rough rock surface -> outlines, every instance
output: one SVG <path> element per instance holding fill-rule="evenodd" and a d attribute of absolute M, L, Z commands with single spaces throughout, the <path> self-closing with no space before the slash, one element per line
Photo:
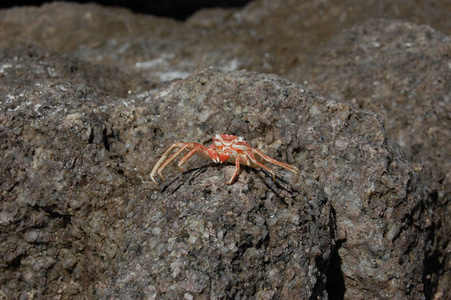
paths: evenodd
<path fill-rule="evenodd" d="M 428 176 L 434 182 L 440 184 L 434 220 L 436 242 L 430 254 L 436 265 L 444 265 L 446 273 L 442 275 L 438 295 L 443 295 L 450 291 L 451 273 L 451 223 L 449 217 L 451 208 L 451 39 L 427 26 L 422 26 L 410 23 L 397 21 L 376 20 L 368 22 L 345 31 L 323 47 L 305 63 L 288 74 L 288 78 L 296 82 L 308 82 L 308 87 L 341 101 L 351 101 L 356 107 L 377 112 L 384 116 L 388 134 L 399 144 L 414 163 L 414 167 Z"/>
<path fill-rule="evenodd" d="M 2 149 L 1 204 L 1 296 L 5 298 L 46 298 L 52 296 L 75 298 L 143 296 L 172 299 L 182 297 L 209 295 L 217 297 L 246 296 L 296 298 L 326 298 L 326 273 L 335 243 L 335 222 L 327 196 L 314 180 L 305 177 L 293 186 L 279 176 L 275 184 L 267 175 L 248 169 L 233 186 L 226 186 L 224 175 L 233 172 L 233 168 L 208 165 L 196 173 L 191 172 L 161 191 L 147 179 L 150 168 L 164 135 L 172 139 L 171 131 L 161 130 L 177 122 L 178 116 L 171 116 L 170 101 L 161 101 L 145 96 L 122 98 L 126 85 L 120 84 L 123 74 L 73 60 L 65 61 L 63 57 L 30 47 L 1 52 L 4 79 L 0 88 L 2 103 L 0 116 Z M 192 139 L 206 138 L 205 134 L 188 126 L 196 116 L 193 111 L 179 110 L 183 115 L 180 134 L 188 136 L 187 132 L 192 132 Z M 97 85 L 90 86 L 90 73 L 108 78 L 119 83 L 107 96 Z M 210 120 L 207 124 L 219 126 L 236 118 L 230 113 Z M 279 141 L 274 141 L 276 150 L 285 153 L 290 153 Z M 204 100 L 204 94 L 198 94 L 199 102 Z M 221 93 L 231 92 L 222 88 Z"/>
<path fill-rule="evenodd" d="M 252 2 L 243 9 L 211 9 L 200 11 L 183 23 L 169 19 L 130 13 L 124 9 L 110 9 L 91 4 L 82 5 L 60 2 L 56 2 L 37 7 L 12 8 L 0 12 L 0 47 L 9 47 L 14 44 L 31 43 L 50 50 L 70 52 L 75 56 L 91 62 L 111 64 L 124 70 L 136 72 L 153 81 L 163 81 L 186 76 L 198 68 L 211 66 L 224 70 L 234 70 L 245 69 L 268 73 L 285 74 L 302 62 L 322 44 L 344 29 L 372 18 L 386 18 L 403 19 L 422 24 L 427 24 L 445 33 L 451 33 L 451 24 L 449 16 L 450 4 L 449 0 L 421 0 L 412 5 L 411 1 L 401 0 L 389 0 L 358 2 L 346 0 L 334 1 L 261 0 Z"/>
<path fill-rule="evenodd" d="M 324 193 L 314 180 L 303 179 L 301 183 L 293 186 L 278 180 L 274 185 L 270 176 L 260 177 L 256 171 L 246 170 L 234 185 L 226 186 L 224 176 L 234 171 L 234 166 L 218 167 L 214 164 L 208 164 L 169 181 L 161 191 L 155 192 L 145 199 L 149 204 L 144 206 L 132 217 L 139 222 L 127 242 L 127 248 L 122 258 L 117 263 L 120 269 L 104 299 L 144 298 L 161 299 L 181 299 L 185 298 L 208 299 L 254 298 L 267 299 L 275 298 L 292 299 L 327 299 L 325 290 L 326 274 L 334 243 L 334 220 L 331 214 L 331 207 Z"/>
<path fill-rule="evenodd" d="M 375 114 L 360 112 L 349 105 L 324 98 L 276 76 L 239 72 L 223 73 L 210 69 L 198 71 L 185 79 L 154 90 L 123 98 L 121 93 L 103 95 L 100 89 L 89 87 L 89 79 L 60 80 L 72 76 L 74 68 L 53 68 L 54 72 L 44 72 L 59 59 L 29 47 L 27 56 L 24 50 L 2 54 L 2 66 L 8 66 L 5 85 L 1 87 L 2 107 L 2 210 L 2 293 L 7 297 L 60 295 L 64 297 L 115 297 L 151 295 L 171 298 L 176 295 L 229 297 L 235 295 L 269 298 L 326 297 L 326 275 L 332 283 L 343 281 L 341 271 L 326 271 L 334 244 L 334 221 L 326 195 L 335 208 L 340 246 L 333 259 L 333 267 L 339 262 L 346 278 L 357 278 L 351 283 L 366 289 L 366 295 L 347 286 L 358 297 L 378 296 L 383 297 L 421 296 L 425 283 L 424 255 L 427 245 L 430 200 L 427 192 L 399 149 L 386 135 L 380 119 Z M 166 181 L 161 189 L 147 181 L 150 168 L 164 148 L 174 141 L 194 141 L 207 143 L 214 132 L 225 132 L 246 136 L 249 142 L 276 159 L 299 166 L 303 173 L 298 183 L 291 184 L 289 175 L 281 170 L 275 184 L 263 173 L 247 169 L 234 186 L 224 186 L 234 167 L 219 167 L 194 159 L 193 165 L 205 166 L 182 175 L 174 168 L 168 168 Z M 343 286 L 328 287 L 330 292 L 343 292 Z M 20 78 L 33 78 L 33 84 L 24 85 Z M 82 65 L 76 72 L 87 74 Z"/>
<path fill-rule="evenodd" d="M 276 201 L 278 214 L 286 210 L 300 211 L 300 204 L 319 199 L 311 211 L 299 214 L 300 224 L 332 205 L 336 214 L 315 219 L 308 232 L 288 231 L 287 236 L 302 238 L 317 232 L 318 236 L 311 244 L 325 243 L 326 247 L 303 258 L 317 256 L 319 261 L 302 261 L 313 268 L 313 278 L 290 279 L 315 288 L 302 294 L 326 298 L 323 285 L 326 277 L 328 297 L 353 299 L 389 297 L 439 299 L 451 294 L 450 228 L 449 149 L 449 36 L 450 31 L 449 1 L 370 1 L 365 3 L 284 0 L 280 1 L 256 1 L 241 10 L 204 10 L 184 22 L 133 14 L 125 10 L 61 3 L 0 11 L 0 66 L 0 157 L 0 216 L 1 254 L 0 297 L 25 299 L 35 297 L 90 298 L 111 295 L 121 296 L 119 289 L 126 280 L 127 268 L 145 266 L 146 255 L 134 251 L 142 238 L 164 241 L 167 235 L 147 231 L 155 223 L 145 212 L 163 209 L 193 213 L 197 207 L 174 208 L 167 199 L 183 191 L 189 195 L 183 203 L 213 200 L 209 209 L 231 209 L 231 203 L 219 207 L 210 194 L 197 196 L 196 183 L 211 188 L 209 178 L 219 176 L 218 186 L 228 179 L 232 166 L 209 166 L 205 161 L 193 160 L 189 173 L 181 175 L 175 168 L 168 168 L 161 191 L 148 182 L 148 174 L 160 153 L 172 142 L 182 140 L 209 143 L 212 133 L 225 132 L 243 135 L 249 142 L 277 159 L 298 165 L 303 173 L 298 184 L 290 186 L 290 175 L 276 168 L 279 180 L 273 185 L 264 174 L 246 167 L 235 185 L 223 188 L 231 190 L 245 184 L 240 195 L 254 199 L 256 210 L 239 212 L 251 220 L 257 215 L 269 217 L 259 210 L 268 204 L 265 197 L 282 194 Z M 257 298 L 283 298 L 289 276 L 280 281 L 264 265 L 258 265 L 266 282 L 240 289 L 242 278 L 228 277 L 237 295 L 249 295 L 252 288 Z M 187 76 L 197 68 L 212 65 L 221 70 L 247 69 L 286 75 L 293 81 L 305 82 L 328 96 L 324 98 L 279 78 L 242 72 L 227 74 L 205 69 L 182 81 L 171 83 L 164 80 Z M 230 272 L 245 264 L 241 251 L 250 245 L 227 228 L 237 247 Z M 395 21 L 371 21 L 336 36 L 341 30 L 375 17 L 404 19 L 430 27 Z M 218 236 L 209 235 L 196 253 L 213 254 Z M 124 293 L 138 295 L 141 284 L 162 288 L 146 277 L 139 286 L 125 285 Z M 199 282 L 218 283 L 213 275 L 198 265 Z M 278 260 L 270 253 L 273 245 L 266 240 L 259 245 L 268 259 Z M 334 242 L 334 224 L 338 239 L 328 271 L 324 273 Z M 176 290 L 187 273 L 168 278 Z M 214 291 L 211 286 L 197 293 L 187 291 L 186 298 Z M 401 145 L 407 156 L 391 141 L 391 136 Z M 220 228 L 206 227 L 208 232 L 221 232 Z M 255 223 L 258 231 L 271 227 Z M 196 220 L 207 220 L 210 216 L 200 214 Z M 273 242 L 280 238 L 268 229 Z M 180 181 L 180 185 L 174 195 L 171 188 Z M 51 51 L 22 45 L 30 43 Z M 337 101 L 352 101 L 358 108 Z M 371 110 L 384 118 L 360 110 Z M 64 56 L 50 51 L 66 52 Z"/>
<path fill-rule="evenodd" d="M 288 78 L 296 82 L 307 82 L 309 87 L 337 100 L 350 101 L 358 108 L 375 111 L 384 116 L 387 131 L 404 150 L 413 161 L 423 164 L 431 164 L 438 176 L 437 181 L 445 181 L 448 190 L 451 190 L 451 143 L 451 121 L 449 117 L 451 113 L 451 60 L 449 56 L 451 52 L 451 39 L 428 27 L 399 21 L 374 20 L 345 31 L 328 44 L 301 66 L 292 70 Z M 401 113 L 406 110 L 410 113 Z"/>

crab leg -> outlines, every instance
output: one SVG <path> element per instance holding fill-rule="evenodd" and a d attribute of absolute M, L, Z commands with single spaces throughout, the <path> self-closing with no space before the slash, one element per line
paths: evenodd
<path fill-rule="evenodd" d="M 295 175 L 295 181 L 296 183 L 297 179 L 299 172 L 298 168 L 294 166 L 280 162 L 264 154 L 259 150 L 257 149 L 253 149 L 253 152 L 257 154 L 263 159 L 268 162 L 271 163 L 278 165 L 294 173 Z"/>
<path fill-rule="evenodd" d="M 189 143 L 174 143 L 168 148 L 157 162 L 152 171 L 150 175 L 150 177 L 154 183 L 158 184 L 155 179 L 155 176 L 157 172 L 163 179 L 161 172 L 168 164 L 169 164 L 187 148 L 189 147 Z M 171 152 L 175 148 L 180 148 L 173 154 L 167 159 L 167 158 Z"/>
<path fill-rule="evenodd" d="M 182 157 L 182 158 L 178 164 L 179 169 L 183 172 L 182 165 L 197 152 L 199 151 L 208 157 L 208 148 L 200 144 L 196 143 L 174 143 L 166 150 L 162 156 L 157 162 L 151 172 L 150 177 L 154 183 L 158 184 L 155 179 L 155 175 L 158 173 L 159 176 L 164 179 L 164 178 L 161 172 L 171 163 L 184 151 L 187 149 L 191 149 L 186 155 Z M 180 148 L 176 152 L 171 155 L 169 154 L 176 148 Z"/>
<path fill-rule="evenodd" d="M 226 183 L 229 185 L 232 184 L 234 180 L 235 180 L 239 173 L 240 169 L 240 162 L 242 158 L 242 156 L 241 155 L 237 155 L 235 162 L 236 168 L 234 173 L 230 180 Z M 247 159 L 245 156 L 244 159 L 245 157 L 247 161 Z M 247 162 L 248 164 L 248 161 Z"/>
<path fill-rule="evenodd" d="M 248 150 L 250 151 L 246 151 L 246 155 L 249 157 L 252 162 L 253 163 L 260 167 L 265 169 L 272 174 L 273 178 L 273 182 L 276 179 L 274 171 L 273 172 L 270 168 L 263 164 L 257 161 L 257 160 L 253 154 L 252 150 Z"/>
<path fill-rule="evenodd" d="M 209 157 L 208 150 L 209 149 L 201 144 L 194 143 L 190 143 L 191 146 L 193 146 L 195 147 L 191 150 L 179 161 L 178 166 L 181 171 L 184 172 L 182 165 L 195 154 L 195 153 L 200 151 L 200 152 L 208 157 Z"/>

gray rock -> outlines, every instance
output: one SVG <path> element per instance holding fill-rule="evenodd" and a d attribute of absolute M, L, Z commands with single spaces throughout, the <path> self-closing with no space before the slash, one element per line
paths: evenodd
<path fill-rule="evenodd" d="M 241 10 L 202 10 L 184 23 L 97 6 L 60 3 L 0 11 L 0 81 L 0 239 L 0 298 L 87 298 L 135 296 L 201 298 L 207 295 L 227 297 L 232 294 L 265 299 L 302 297 L 321 298 L 420 298 L 445 297 L 449 292 L 449 208 L 449 104 L 448 56 L 449 38 L 425 26 L 393 21 L 372 21 L 336 36 L 343 29 L 373 17 L 398 18 L 429 25 L 449 34 L 448 1 L 418 1 L 414 6 L 398 0 L 359 4 L 287 1 L 256 1 Z M 166 179 L 158 189 L 149 180 L 149 172 L 165 148 L 175 141 L 190 141 L 208 144 L 215 133 L 231 133 L 244 136 L 250 143 L 276 159 L 296 165 L 301 169 L 300 181 L 294 185 L 287 171 L 274 167 L 278 178 L 274 184 L 266 173 L 245 167 L 236 184 L 224 186 L 234 169 L 230 166 L 217 166 L 199 158 L 190 160 L 187 174 L 172 166 L 165 170 Z M 210 262 L 220 247 L 214 243 L 221 235 L 201 235 L 208 231 L 218 233 L 232 223 L 240 226 L 223 231 L 222 240 L 230 238 L 227 255 L 213 261 L 224 268 L 215 273 L 189 255 L 173 261 L 170 256 L 151 264 L 145 257 L 190 251 Z M 165 82 L 176 77 L 186 77 L 199 67 L 211 66 L 227 71 L 242 69 L 278 73 L 300 83 L 305 81 L 327 97 L 274 76 L 201 69 L 182 81 Z M 299 218 L 299 224 L 282 223 L 282 231 L 275 231 L 267 206 L 283 221 L 288 212 Z M 159 253 L 148 243 L 169 243 L 171 237 L 184 243 Z M 155 223 L 164 221 L 181 229 L 177 234 Z M 213 222 L 215 217 L 225 209 L 233 216 Z M 250 277 L 237 276 L 252 262 Z M 274 242 L 287 238 L 286 246 L 276 248 Z M 249 230 L 250 242 L 237 229 Z M 295 277 L 306 269 L 312 270 L 307 277 Z M 300 268 L 286 269 L 297 260 Z M 172 212 L 170 216 L 158 215 L 163 210 Z M 155 277 L 142 277 L 155 269 Z M 22 44 L 36 44 L 44 50 Z M 204 207 L 188 205 L 206 202 Z M 170 282 L 170 289 L 159 283 Z M 334 37 L 330 44 L 317 48 Z M 203 221 L 214 225 L 201 227 Z M 231 200 L 224 203 L 214 197 Z"/>
<path fill-rule="evenodd" d="M 436 204 L 433 221 L 435 243 L 428 251 L 428 268 L 430 273 L 432 286 L 437 284 L 437 275 L 435 270 L 445 269 L 438 286 L 438 298 L 450 291 L 451 274 L 450 269 L 451 264 L 450 249 L 451 224 L 448 217 L 451 210 L 451 167 L 449 163 L 451 150 L 451 81 L 447 79 L 451 74 L 450 64 L 451 42 L 450 38 L 427 26 L 422 26 L 406 22 L 382 20 L 373 20 L 345 31 L 323 47 L 303 65 L 292 70 L 288 77 L 293 81 L 308 82 L 308 86 L 340 101 L 350 101 L 358 108 L 377 112 L 385 118 L 385 126 L 389 135 L 401 146 L 413 163 L 413 167 L 427 176 L 437 187 Z M 431 288 L 428 293 L 429 297 L 433 293 Z"/>
<path fill-rule="evenodd" d="M 0 182 L 2 188 L 1 277 L 2 295 L 7 298 L 36 297 L 88 298 L 101 296 L 122 298 L 128 295 L 142 295 L 164 297 L 211 295 L 217 297 L 265 295 L 294 298 L 326 298 L 326 272 L 335 242 L 335 221 L 326 195 L 316 182 L 305 174 L 297 184 L 291 185 L 291 176 L 281 171 L 275 184 L 267 174 L 247 168 L 233 186 L 225 186 L 225 177 L 235 166 L 216 166 L 200 161 L 202 168 L 185 174 L 162 190 L 149 181 L 149 172 L 161 143 L 173 138 L 174 130 L 166 133 L 161 129 L 178 121 L 178 116 L 167 109 L 175 98 L 164 101 L 150 97 L 148 92 L 125 99 L 121 97 L 124 86 L 120 84 L 106 96 L 84 77 L 75 84 L 71 82 L 72 68 L 62 68 L 63 57 L 26 46 L 15 51 L 7 50 L 1 55 L 7 78 L 0 89 L 3 101 L 1 108 L 2 168 L 4 172 Z M 191 131 L 194 139 L 209 139 L 206 134 L 187 126 L 195 118 L 207 121 L 204 117 L 221 108 L 211 103 L 213 110 L 203 105 L 205 114 L 196 115 L 182 108 L 184 126 L 178 134 L 187 135 Z M 83 63 L 77 70 L 84 75 L 88 69 L 119 83 L 123 74 Z M 208 69 L 205 74 L 192 77 L 196 83 L 198 77 L 220 80 L 226 76 L 246 81 L 246 74 L 226 75 Z M 283 154 L 285 160 L 293 158 L 286 146 L 273 139 L 272 155 L 276 157 L 275 150 Z M 233 113 L 217 115 L 217 125 L 237 119 Z M 51 75 L 41 71 L 56 65 Z M 166 92 L 164 88 L 151 93 L 159 96 Z M 130 285 L 130 271 L 138 267 Z M 24 85 L 28 78 L 33 78 L 33 84 Z M 201 87 L 191 82 L 183 86 Z M 204 100 L 203 92 L 195 99 Z M 220 93 L 231 93 L 223 88 Z"/>
<path fill-rule="evenodd" d="M 121 259 L 117 261 L 120 271 L 104 299 L 119 299 L 149 296 L 156 299 L 181 299 L 187 295 L 196 299 L 207 299 L 253 298 L 257 295 L 271 292 L 273 296 L 287 299 L 328 298 L 325 289 L 326 272 L 334 244 L 334 225 L 329 202 L 315 181 L 304 178 L 301 183 L 292 186 L 280 179 L 274 184 L 270 176 L 261 175 L 255 170 L 245 170 L 241 175 L 238 182 L 230 186 L 225 184 L 225 173 L 233 172 L 234 166 L 217 166 L 212 163 L 177 176 L 162 187 L 162 191 L 154 192 L 136 216 L 137 228 L 127 237 L 127 248 Z"/>
<path fill-rule="evenodd" d="M 84 79 L 75 84 L 62 80 L 71 69 L 55 68 L 58 72 L 35 77 L 34 84 L 24 87 L 19 79 L 33 77 L 52 64 L 58 55 L 36 55 L 38 50 L 27 48 L 31 55 L 3 55 L 3 65 L 9 65 L 8 85 L 1 88 L 3 98 L 1 119 L 3 187 L 2 232 L 2 292 L 9 297 L 17 297 L 21 291 L 29 290 L 31 296 L 91 297 L 95 295 L 109 297 L 218 297 L 326 298 L 326 278 L 335 282 L 342 280 L 340 272 L 326 272 L 332 255 L 337 223 L 339 243 L 333 263 L 341 259 L 344 272 L 360 279 L 353 282 L 364 286 L 368 295 L 389 296 L 421 295 L 424 258 L 430 205 L 427 192 L 399 149 L 386 135 L 380 118 L 371 113 L 360 112 L 351 106 L 322 97 L 276 76 L 242 72 L 219 72 L 212 69 L 200 70 L 187 78 L 157 89 L 122 98 L 122 92 L 127 86 L 118 85 L 116 94 L 102 95 Z M 290 183 L 291 175 L 277 169 L 278 179 L 274 184 L 268 175 L 247 167 L 233 186 L 224 185 L 234 167 L 212 165 L 204 160 L 192 159 L 188 173 L 182 174 L 175 168 L 165 170 L 166 179 L 159 188 L 149 181 L 148 172 L 166 147 L 174 141 L 194 141 L 206 144 L 215 132 L 242 135 L 253 145 L 274 158 L 300 167 L 302 175 L 298 183 Z M 113 79 L 122 77 L 120 73 L 106 72 Z M 330 210 L 328 198 L 335 209 L 336 221 Z M 13 72 L 16 68 L 30 73 Z"/>
<path fill-rule="evenodd" d="M 154 121 L 161 132 L 169 132 L 173 122 L 166 122 L 174 117 L 180 130 L 170 133 L 168 141 L 162 144 L 169 145 L 172 141 L 196 140 L 190 128 L 204 128 L 203 132 L 211 134 L 227 127 L 232 133 L 247 136 L 253 145 L 259 142 L 253 136 L 258 132 L 264 132 L 266 137 L 265 145 L 287 145 L 287 152 L 302 170 L 316 178 L 329 197 L 337 215 L 338 237 L 340 241 L 336 260 L 341 262 L 347 292 L 352 297 L 405 297 L 408 293 L 422 298 L 425 252 L 429 242 L 427 233 L 430 228 L 433 191 L 422 184 L 421 178 L 412 168 L 400 148 L 387 137 L 381 118 L 374 114 L 359 111 L 348 104 L 320 97 L 303 88 L 271 76 L 263 75 L 255 77 L 248 73 L 224 74 L 206 70 L 194 74 L 185 80 L 149 94 L 149 98 L 164 101 L 164 106 L 178 108 L 169 110 L 160 110 Z M 235 91 L 239 96 L 231 97 L 228 92 L 215 94 L 222 89 Z M 333 280 L 338 281 L 344 278 L 333 276 Z M 194 116 L 187 119 L 186 113 Z"/>
<path fill-rule="evenodd" d="M 157 82 L 186 77 L 196 69 L 211 66 L 225 71 L 245 69 L 261 72 L 284 75 L 306 60 L 309 54 L 315 53 L 317 48 L 345 29 L 372 18 L 400 19 L 428 25 L 447 34 L 451 33 L 451 23 L 448 16 L 449 0 L 416 1 L 414 6 L 402 0 L 385 0 L 353 4 L 342 0 L 325 4 L 323 0 L 303 1 L 294 0 L 272 1 L 259 0 L 252 2 L 243 9 L 215 9 L 201 10 L 184 22 L 132 13 L 128 10 L 117 8 L 107 8 L 92 4 L 79 4 L 55 2 L 37 7 L 18 7 L 0 11 L 0 47 L 9 47 L 16 44 L 30 43 L 49 50 L 66 52 L 87 61 L 112 65 L 125 71 L 140 74 L 146 79 Z"/>

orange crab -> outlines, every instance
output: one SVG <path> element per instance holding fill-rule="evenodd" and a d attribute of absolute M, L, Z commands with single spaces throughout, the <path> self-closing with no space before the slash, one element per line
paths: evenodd
<path fill-rule="evenodd" d="M 158 184 L 154 177 L 158 173 L 163 180 L 164 178 L 161 172 L 183 152 L 188 149 L 190 151 L 182 157 L 178 164 L 179 169 L 183 172 L 183 164 L 195 154 L 200 154 L 211 159 L 217 163 L 234 162 L 236 166 L 235 172 L 227 184 L 232 184 L 237 177 L 240 170 L 240 163 L 254 168 L 260 167 L 271 173 L 275 182 L 275 172 L 262 163 L 264 161 L 275 164 L 294 173 L 296 182 L 299 172 L 298 168 L 294 166 L 277 161 L 262 153 L 260 150 L 252 148 L 242 137 L 224 134 L 217 134 L 213 139 L 213 144 L 208 147 L 198 143 L 190 143 L 178 142 L 171 145 L 157 162 L 152 171 L 150 177 L 154 183 Z M 179 149 L 172 154 L 171 154 L 174 149 Z"/>

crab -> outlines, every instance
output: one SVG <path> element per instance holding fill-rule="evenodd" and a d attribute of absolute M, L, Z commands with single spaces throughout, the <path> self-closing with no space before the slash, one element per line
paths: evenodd
<path fill-rule="evenodd" d="M 239 174 L 241 164 L 255 168 L 259 167 L 271 173 L 274 182 L 276 178 L 274 171 L 262 163 L 267 162 L 277 165 L 294 173 L 296 182 L 299 172 L 298 168 L 294 166 L 280 162 L 264 154 L 259 150 L 251 147 L 243 138 L 234 135 L 222 134 L 218 134 L 212 139 L 213 143 L 208 147 L 198 143 L 193 143 L 177 142 L 172 144 L 163 154 L 150 173 L 150 177 L 153 182 L 158 185 L 155 177 L 157 173 L 163 179 L 162 171 L 187 149 L 189 151 L 180 160 L 178 164 L 179 169 L 184 173 L 183 165 L 195 154 L 210 158 L 216 163 L 221 163 L 230 162 L 235 163 L 236 168 L 233 175 L 227 184 L 232 184 Z M 174 149 L 178 149 L 174 153 Z"/>

